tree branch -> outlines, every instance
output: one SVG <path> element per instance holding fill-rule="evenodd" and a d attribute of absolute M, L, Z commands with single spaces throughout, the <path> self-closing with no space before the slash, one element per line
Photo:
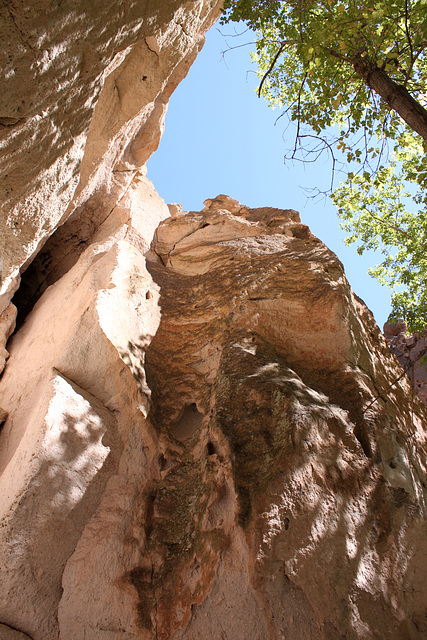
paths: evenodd
<path fill-rule="evenodd" d="M 409 92 L 405 87 L 397 83 L 388 76 L 384 71 L 368 60 L 360 56 L 352 61 L 351 60 L 354 69 L 364 80 L 368 86 L 380 96 L 388 106 L 396 112 L 405 121 L 407 125 L 427 141 L 427 111 Z"/>
<path fill-rule="evenodd" d="M 400 381 L 414 364 L 423 356 L 427 353 L 427 347 L 420 351 L 420 352 L 415 360 L 411 362 L 409 366 L 404 369 L 402 374 L 398 377 L 385 389 L 383 393 L 386 394 L 396 383 Z M 362 410 L 364 414 L 377 400 L 381 398 L 385 401 L 382 395 L 378 395 Z"/>
<path fill-rule="evenodd" d="M 370 216 L 371 217 L 381 224 L 391 229 L 397 233 L 399 233 L 409 238 L 411 238 L 411 234 L 402 229 L 395 224 L 391 224 L 379 217 L 374 214 L 365 207 L 363 207 L 363 211 L 364 209 Z"/>
<path fill-rule="evenodd" d="M 276 63 L 278 58 L 283 50 L 284 46 L 290 42 L 286 41 L 283 41 L 280 46 L 270 66 L 264 75 L 261 81 L 260 85 L 258 89 L 258 97 L 261 97 L 261 92 L 263 85 L 269 74 L 270 74 L 274 67 Z"/>

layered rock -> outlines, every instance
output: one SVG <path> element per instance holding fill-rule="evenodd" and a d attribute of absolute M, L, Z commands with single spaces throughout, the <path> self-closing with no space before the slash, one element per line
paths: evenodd
<path fill-rule="evenodd" d="M 185 3 L 180 0 L 126 2 L 67 0 L 57 3 L 38 0 L 30 3 L 8 2 L 0 9 L 1 62 L 0 137 L 2 152 L 0 186 L 0 313 L 6 308 L 19 283 L 19 277 L 58 225 L 74 215 L 74 221 L 61 240 L 76 247 L 88 240 L 87 227 L 101 222 L 108 208 L 112 209 L 126 191 L 133 177 L 157 146 L 162 131 L 164 114 L 170 94 L 185 74 L 204 42 L 203 34 L 218 17 L 219 0 L 197 0 Z"/>
<path fill-rule="evenodd" d="M 426 634 L 426 412 L 413 398 L 400 372 L 368 310 L 349 288 L 339 260 L 302 224 L 296 211 L 246 207 L 224 195 L 206 201 L 204 211 L 184 213 L 178 204 L 166 206 L 144 174 L 143 164 L 159 143 L 167 100 L 202 45 L 204 32 L 219 14 L 216 0 L 122 3 L 38 0 L 29 6 L 11 1 L 1 11 L 3 92 L 0 125 L 2 152 L 0 240 L 0 371 L 0 431 L 0 638 L 7 640 L 204 640 L 424 638 Z"/>
<path fill-rule="evenodd" d="M 186 630 L 177 633 L 176 638 L 226 638 L 422 638 L 426 633 L 425 590 L 420 572 L 425 563 L 426 426 L 424 409 L 416 403 L 411 414 L 407 381 L 390 386 L 400 373 L 365 305 L 350 291 L 339 260 L 300 223 L 295 212 L 270 209 L 246 209 L 222 197 L 208 202 L 205 211 L 182 216 L 160 224 L 154 247 L 162 263 L 149 266 L 161 289 L 162 322 L 147 352 L 148 378 L 154 401 L 152 417 L 157 428 L 182 443 L 181 453 L 199 459 L 201 443 L 214 463 L 231 464 L 233 485 L 222 489 L 221 520 L 237 522 L 224 543 L 210 594 L 194 611 Z M 187 418 L 190 407 L 200 415 L 198 428 Z M 214 520 L 208 509 L 204 516 L 206 524 Z M 173 451 L 169 454 L 180 469 L 180 460 Z M 190 508 L 186 521 L 195 520 Z M 195 542 L 191 553 L 198 557 Z"/>
<path fill-rule="evenodd" d="M 1 467 L 0 622 L 37 640 L 207 639 L 252 640 L 263 638 L 424 638 L 426 630 L 424 573 L 426 568 L 426 413 L 422 405 L 408 400 L 409 384 L 404 380 L 390 387 L 399 370 L 368 310 L 349 288 L 339 261 L 290 210 L 247 208 L 224 196 L 209 200 L 201 213 L 182 213 L 176 205 L 168 209 L 144 176 L 139 175 L 122 201 L 106 217 L 75 261 L 45 290 L 8 346 L 11 355 L 0 383 L 5 422 L 0 433 Z M 151 250 L 148 241 L 160 221 Z"/>

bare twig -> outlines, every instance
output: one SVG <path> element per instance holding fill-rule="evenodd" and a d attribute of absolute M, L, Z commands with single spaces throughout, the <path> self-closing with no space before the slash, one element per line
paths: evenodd
<path fill-rule="evenodd" d="M 325 149 L 326 146 L 329 151 L 331 156 L 332 161 L 331 178 L 330 191 L 333 191 L 333 186 L 335 174 L 336 158 L 331 144 L 330 144 L 323 138 L 317 136 L 311 135 L 305 134 L 307 135 L 301 135 L 299 139 L 308 138 L 313 138 L 318 140 L 324 144 L 324 148 L 320 150 L 314 161 L 316 161 L 320 155 Z M 316 153 L 317 149 L 315 149 L 312 151 Z"/>
<path fill-rule="evenodd" d="M 400 381 L 413 365 L 427 353 L 427 346 L 422 350 L 421 350 L 416 359 L 412 361 L 410 365 L 404 369 L 403 373 L 397 378 L 385 389 L 383 393 L 385 394 L 396 384 Z M 383 395 L 377 395 L 363 410 L 363 414 L 380 398 L 384 400 Z"/>

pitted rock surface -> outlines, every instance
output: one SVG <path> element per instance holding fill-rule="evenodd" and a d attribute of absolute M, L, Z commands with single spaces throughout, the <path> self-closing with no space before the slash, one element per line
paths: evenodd
<path fill-rule="evenodd" d="M 203 212 L 170 211 L 144 176 L 138 174 L 122 202 L 107 214 L 74 261 L 43 292 L 8 345 L 10 355 L 0 383 L 2 413 L 1 452 L 0 621 L 36 640 L 110 639 L 115 640 L 254 640 L 286 637 L 316 639 L 423 638 L 425 626 L 426 514 L 426 410 L 410 397 L 406 379 L 390 387 L 399 370 L 369 312 L 350 289 L 338 259 L 300 221 L 294 210 L 248 208 L 225 196 L 209 200 Z"/>
<path fill-rule="evenodd" d="M 158 145 L 168 98 L 188 69 L 220 9 L 217 0 L 124 2 L 38 1 L 30 3 L 8 2 L 0 11 L 2 85 L 0 127 L 2 150 L 0 241 L 0 521 L 0 638 L 42 640 L 378 640 L 425 640 L 427 627 L 426 408 L 416 400 L 365 305 L 349 288 L 340 261 L 301 222 L 297 211 L 269 207 L 253 209 L 223 194 L 207 200 L 202 212 L 183 212 L 179 204 L 166 205 L 145 176 L 144 163 Z"/>
<path fill-rule="evenodd" d="M 0 98 L 0 142 L 2 150 L 0 180 L 0 313 L 5 309 L 19 285 L 19 277 L 56 228 L 74 214 L 78 221 L 86 207 L 85 221 L 106 212 L 105 202 L 108 197 L 114 207 L 126 191 L 135 172 L 139 171 L 158 145 L 163 128 L 163 121 L 170 95 L 185 75 L 204 42 L 203 34 L 218 17 L 220 2 L 216 0 L 197 0 L 193 2 L 146 0 L 126 2 L 69 0 L 58 2 L 36 0 L 29 3 L 7 2 L 0 11 L 0 33 L 2 45 L 0 56 L 1 93 Z M 76 245 L 85 238 L 85 223 L 77 224 Z"/>

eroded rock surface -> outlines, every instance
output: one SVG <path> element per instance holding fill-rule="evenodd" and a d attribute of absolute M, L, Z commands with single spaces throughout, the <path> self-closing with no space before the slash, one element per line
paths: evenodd
<path fill-rule="evenodd" d="M 60 2 L 37 0 L 28 3 L 15 1 L 4 3 L 0 9 L 1 69 L 0 118 L 1 172 L 0 183 L 0 313 L 5 309 L 19 285 L 19 276 L 57 226 L 74 214 L 73 230 L 69 237 L 76 245 L 87 240 L 86 226 L 97 216 L 105 215 L 107 197 L 114 207 L 126 191 L 135 172 L 140 169 L 157 146 L 163 129 L 163 119 L 171 93 L 187 72 L 204 41 L 203 33 L 212 25 L 219 13 L 219 0 L 197 0 L 185 3 L 180 0 L 144 0 L 120 3 L 102 0 L 67 0 Z"/>
<path fill-rule="evenodd" d="M 339 260 L 302 224 L 296 211 L 267 208 L 251 209 L 224 195 L 207 200 L 202 212 L 184 212 L 178 204 L 166 206 L 144 174 L 143 164 L 159 143 L 168 98 L 202 45 L 204 33 L 219 13 L 216 0 L 124 2 L 8 2 L 0 11 L 2 89 L 0 119 L 2 154 L 0 240 L 0 497 L 0 638 L 43 640 L 310 640 L 421 639 L 426 637 L 426 411 L 411 397 L 406 379 L 393 384 L 400 372 L 368 310 L 349 288 Z"/>
<path fill-rule="evenodd" d="M 5 419 L 0 435 L 2 541 L 0 545 L 0 621 L 29 634 L 33 640 L 56 638 L 104 638 L 108 630 L 110 637 L 137 638 L 132 589 L 119 581 L 134 565 L 131 535 L 129 548 L 124 540 L 129 536 L 135 501 L 139 506 L 149 499 L 150 485 L 158 475 L 149 452 L 156 448 L 148 444 L 156 435 L 145 419 L 149 406 L 149 390 L 145 382 L 144 351 L 159 324 L 158 290 L 145 266 L 144 252 L 148 249 L 154 227 L 169 211 L 144 175 L 135 176 L 125 199 L 107 215 L 74 265 L 48 287 L 10 343 L 11 355 L 0 383 L 1 404 Z M 90 557 L 81 563 L 78 576 L 70 567 L 81 550 Z"/>
<path fill-rule="evenodd" d="M 228 551 L 223 548 L 211 593 L 194 612 L 187 629 L 178 633 L 177 638 L 214 638 L 218 624 L 224 638 L 422 638 L 426 633 L 425 596 L 420 570 L 426 563 L 425 502 L 426 491 L 425 462 L 426 445 L 425 412 L 417 403 L 414 415 L 409 412 L 409 387 L 405 380 L 388 389 L 399 373 L 369 312 L 350 290 L 338 259 L 302 225 L 293 211 L 242 209 L 222 196 L 208 203 L 203 213 L 190 213 L 159 225 L 154 247 L 163 264 L 151 264 L 150 270 L 161 289 L 162 322 L 147 352 L 148 378 L 154 397 L 153 420 L 158 429 L 176 438 L 176 425 L 183 408 L 193 404 L 204 417 L 199 435 L 190 432 L 182 451 L 198 458 L 201 439 L 210 457 L 231 461 L 233 490 L 237 494 L 237 523 L 229 538 L 237 538 Z M 249 568 L 238 588 L 232 588 L 236 559 Z M 223 503 L 223 515 L 236 507 L 230 497 Z M 243 608 L 247 613 L 234 625 L 232 615 Z M 238 543 L 244 530 L 245 548 Z"/>
<path fill-rule="evenodd" d="M 5 347 L 8 340 L 15 328 L 16 324 L 16 320 L 17 310 L 14 304 L 10 303 L 6 309 L 0 314 L 0 375 L 3 370 L 9 354 Z"/>
<path fill-rule="evenodd" d="M 10 357 L 0 382 L 4 425 L 0 433 L 1 466 L 0 621 L 36 640 L 197 640 L 315 639 L 424 638 L 426 630 L 426 415 L 424 406 L 407 401 L 409 385 L 404 379 L 389 389 L 399 370 L 369 312 L 350 290 L 339 261 L 301 222 L 295 210 L 250 209 L 225 196 L 209 200 L 202 212 L 183 213 L 175 204 L 170 211 L 144 176 L 138 173 L 122 201 L 105 215 L 84 248 L 43 292 L 8 345 Z"/>
<path fill-rule="evenodd" d="M 0 640 L 32 640 L 27 635 L 21 632 L 2 624 L 0 624 Z"/>

